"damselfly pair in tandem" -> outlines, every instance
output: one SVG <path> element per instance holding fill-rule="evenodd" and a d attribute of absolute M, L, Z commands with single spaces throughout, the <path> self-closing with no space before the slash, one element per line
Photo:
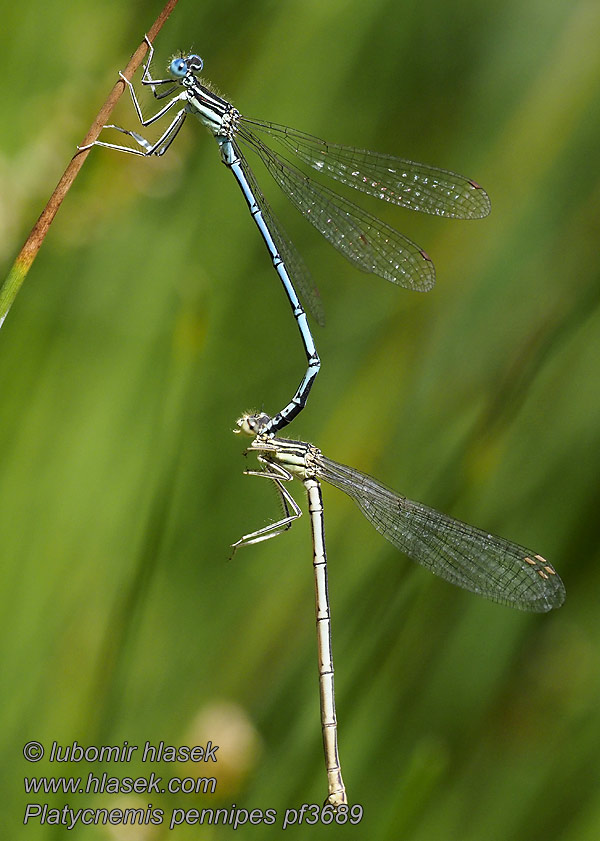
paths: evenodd
<path fill-rule="evenodd" d="M 431 259 L 419 246 L 363 209 L 305 175 L 286 157 L 292 155 L 310 168 L 369 195 L 416 211 L 462 219 L 482 218 L 490 212 L 488 195 L 476 182 L 455 173 L 385 155 L 329 143 L 279 124 L 246 118 L 198 76 L 204 64 L 196 54 L 174 58 L 169 65 L 170 79 L 154 79 L 149 73 L 154 49 L 147 38 L 149 52 L 142 79 L 158 100 L 171 97 L 157 113 L 145 120 L 132 83 L 121 74 L 129 89 L 141 125 L 150 126 L 175 108 L 175 116 L 154 144 L 135 131 L 106 125 L 132 138 L 139 148 L 99 141 L 95 144 L 140 156 L 164 155 L 190 113 L 215 136 L 222 160 L 236 178 L 284 288 L 299 329 L 309 366 L 290 402 L 277 415 L 245 415 L 238 423 L 240 430 L 255 437 L 249 449 L 258 453 L 262 469 L 246 472 L 270 479 L 279 491 L 285 518 L 240 538 L 234 548 L 267 540 L 289 527 L 302 512 L 283 483 L 297 476 L 307 489 L 312 528 L 318 637 L 322 728 L 329 787 L 328 803 L 335 808 L 345 807 L 347 800 L 338 756 L 321 480 L 331 483 L 352 497 L 372 524 L 401 551 L 449 581 L 504 604 L 526 610 L 545 611 L 562 605 L 565 587 L 552 566 L 540 555 L 398 495 L 367 475 L 330 460 L 312 445 L 275 436 L 303 409 L 320 367 L 320 360 L 297 289 L 317 323 L 324 323 L 320 300 L 301 257 L 276 220 L 242 152 L 241 145 L 256 152 L 271 175 L 302 214 L 354 265 L 406 288 L 424 292 L 432 287 L 436 276 Z M 266 144 L 275 143 L 284 155 Z"/>
<path fill-rule="evenodd" d="M 244 117 L 231 103 L 216 94 L 209 83 L 197 78 L 203 67 L 202 59 L 194 54 L 171 60 L 168 79 L 154 79 L 150 73 L 154 45 L 146 38 L 149 50 L 141 82 L 152 90 L 157 100 L 172 97 L 157 113 L 145 120 L 133 86 L 123 74 L 119 74 L 128 87 L 141 125 L 150 126 L 175 109 L 175 115 L 156 142 L 151 142 L 138 133 L 115 125 L 106 125 L 134 139 L 140 149 L 98 140 L 93 144 L 140 156 L 164 155 L 191 113 L 216 137 L 222 161 L 235 176 L 284 288 L 298 326 L 307 360 L 307 369 L 292 399 L 268 421 L 267 433 L 276 434 L 303 409 L 320 368 L 320 360 L 299 294 L 317 323 L 324 324 L 321 301 L 303 261 L 272 212 L 240 147 L 252 149 L 294 205 L 336 249 L 357 267 L 411 290 L 428 291 L 435 282 L 435 271 L 430 257 L 414 242 L 341 195 L 307 177 L 285 155 L 291 155 L 318 172 L 376 198 L 424 213 L 460 219 L 479 219 L 489 214 L 490 202 L 486 193 L 475 181 L 452 172 L 387 155 L 330 143 L 282 125 Z M 277 144 L 284 154 L 275 151 L 266 141 Z"/>

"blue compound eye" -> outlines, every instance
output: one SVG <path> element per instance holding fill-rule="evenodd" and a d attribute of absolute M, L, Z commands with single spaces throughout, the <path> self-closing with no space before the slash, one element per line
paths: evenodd
<path fill-rule="evenodd" d="M 186 74 L 188 69 L 186 61 L 182 58 L 177 58 L 172 60 L 169 68 L 172 75 L 178 78 L 183 78 Z"/>
<path fill-rule="evenodd" d="M 200 72 L 203 68 L 203 61 L 201 57 L 195 54 L 188 56 L 187 60 L 189 67 L 192 71 Z"/>

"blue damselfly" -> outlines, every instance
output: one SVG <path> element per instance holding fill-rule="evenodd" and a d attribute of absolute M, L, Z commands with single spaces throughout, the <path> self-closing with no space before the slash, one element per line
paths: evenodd
<path fill-rule="evenodd" d="M 169 97 L 182 87 L 157 113 L 145 120 L 132 83 L 120 74 L 129 88 L 140 124 L 148 126 L 163 118 L 172 108 L 179 108 L 168 126 L 153 144 L 136 132 L 114 125 L 106 125 L 131 137 L 142 149 L 97 140 L 94 144 L 141 156 L 164 155 L 189 114 L 193 114 L 216 137 L 222 160 L 236 178 L 284 288 L 299 329 L 308 363 L 306 372 L 290 402 L 269 421 L 268 431 L 273 434 L 289 423 L 304 407 L 321 364 L 303 307 L 295 289 L 296 285 L 307 307 L 318 323 L 324 324 L 322 305 L 304 262 L 274 216 L 239 145 L 253 150 L 294 205 L 336 249 L 357 267 L 411 290 L 426 291 L 434 285 L 435 273 L 431 258 L 415 243 L 363 209 L 323 185 L 317 184 L 292 164 L 286 156 L 292 155 L 311 168 L 355 189 L 400 206 L 431 214 L 462 219 L 482 218 L 490 212 L 490 201 L 485 191 L 474 181 L 452 172 L 387 155 L 330 143 L 276 123 L 246 118 L 206 82 L 197 78 L 203 67 L 202 59 L 195 54 L 174 58 L 169 65 L 170 79 L 155 79 L 149 74 L 154 48 L 146 36 L 149 50 L 141 82 L 149 86 L 157 100 Z M 266 142 L 275 143 L 285 154 L 274 151 Z"/>

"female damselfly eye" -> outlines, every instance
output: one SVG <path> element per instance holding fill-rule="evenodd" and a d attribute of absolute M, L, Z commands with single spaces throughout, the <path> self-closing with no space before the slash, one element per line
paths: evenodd
<path fill-rule="evenodd" d="M 172 60 L 169 68 L 172 75 L 176 77 L 181 78 L 185 76 L 187 72 L 188 68 L 187 62 L 182 58 L 177 58 Z"/>

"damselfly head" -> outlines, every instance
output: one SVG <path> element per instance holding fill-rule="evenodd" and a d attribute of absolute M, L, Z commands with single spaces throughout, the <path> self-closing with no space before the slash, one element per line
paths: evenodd
<path fill-rule="evenodd" d="M 203 61 L 199 55 L 192 54 L 184 58 L 180 56 L 172 59 L 169 66 L 169 71 L 176 79 L 182 79 L 190 72 L 192 73 L 201 72 L 203 65 Z"/>
<path fill-rule="evenodd" d="M 253 437 L 257 436 L 269 422 L 272 419 L 265 413 L 246 413 L 236 421 L 238 429 L 233 429 L 234 433 L 238 434 L 241 433 Z"/>

